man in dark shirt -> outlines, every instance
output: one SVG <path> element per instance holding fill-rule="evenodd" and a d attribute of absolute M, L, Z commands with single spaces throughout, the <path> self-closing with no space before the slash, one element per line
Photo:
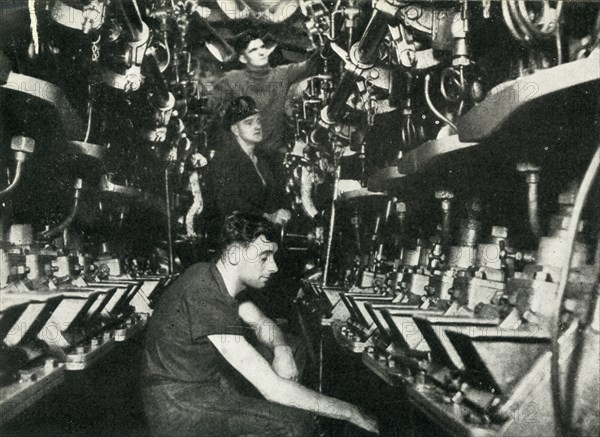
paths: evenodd
<path fill-rule="evenodd" d="M 290 219 L 291 215 L 288 210 L 282 208 L 283 191 L 274 181 L 270 168 L 266 163 L 262 154 L 257 148 L 263 138 L 262 127 L 262 115 L 259 111 L 255 102 L 251 97 L 243 96 L 234 99 L 228 106 L 223 118 L 223 126 L 233 135 L 233 141 L 226 143 L 222 149 L 217 151 L 215 157 L 210 164 L 210 171 L 215 197 L 215 202 L 223 218 L 235 211 L 255 212 L 262 214 L 274 223 L 283 225 Z"/>
<path fill-rule="evenodd" d="M 346 420 L 369 431 L 377 431 L 376 420 L 353 405 L 308 389 L 297 382 L 298 372 L 291 352 L 279 328 L 251 302 L 239 302 L 235 299 L 244 290 L 262 288 L 277 268 L 273 257 L 277 249 L 273 225 L 261 215 L 238 213 L 227 217 L 223 230 L 220 257 L 215 264 L 197 264 L 189 267 L 161 298 L 149 322 L 145 340 L 143 372 L 143 400 L 149 427 L 153 435 L 178 436 L 285 436 L 308 437 L 314 435 L 315 428 L 311 413 Z M 246 339 L 247 333 L 247 325 L 259 342 L 273 351 L 272 363 L 267 362 Z M 250 397 L 236 389 L 235 378 L 241 377 L 251 383 L 262 396 Z"/>

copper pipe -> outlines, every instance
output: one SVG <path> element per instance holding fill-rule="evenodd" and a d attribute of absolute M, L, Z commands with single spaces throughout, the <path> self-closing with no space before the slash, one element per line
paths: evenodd
<path fill-rule="evenodd" d="M 43 231 L 39 234 L 41 238 L 46 239 L 51 238 L 61 233 L 71 225 L 78 212 L 79 204 L 80 194 L 82 187 L 82 180 L 77 178 L 74 185 L 75 189 L 74 198 L 74 202 L 70 212 L 68 216 L 58 225 L 53 228 Z"/>
<path fill-rule="evenodd" d="M 7 187 L 0 191 L 0 200 L 5 197 L 12 193 L 20 183 L 22 178 L 24 165 L 24 160 L 17 160 L 14 176 L 11 182 Z"/>

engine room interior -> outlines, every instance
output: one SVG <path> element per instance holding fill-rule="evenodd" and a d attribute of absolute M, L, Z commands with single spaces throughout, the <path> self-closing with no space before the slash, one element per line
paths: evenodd
<path fill-rule="evenodd" d="M 307 352 L 302 384 L 317 394 L 339 398 L 370 414 L 381 436 L 597 436 L 600 432 L 600 76 L 600 5 L 595 1 L 506 0 L 9 0 L 0 2 L 0 434 L 8 436 L 156 435 L 144 407 L 142 374 L 149 323 L 190 266 L 224 258 L 222 228 L 233 211 L 249 211 L 267 219 L 275 229 L 277 272 L 250 299 L 285 332 L 297 337 Z M 317 435 L 324 437 L 375 435 L 365 426 L 314 411 L 317 416 Z M 258 432 L 217 433 L 213 435 L 281 435 Z"/>

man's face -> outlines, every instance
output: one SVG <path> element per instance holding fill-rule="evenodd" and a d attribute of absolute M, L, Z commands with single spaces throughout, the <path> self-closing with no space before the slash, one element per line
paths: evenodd
<path fill-rule="evenodd" d="M 263 138 L 262 127 L 261 123 L 260 114 L 254 114 L 232 125 L 232 131 L 235 135 L 239 136 L 242 140 L 249 144 L 256 144 L 261 142 Z"/>
<path fill-rule="evenodd" d="M 278 247 L 276 243 L 268 241 L 265 237 L 261 235 L 246 247 L 238 246 L 239 250 L 238 269 L 237 269 L 240 281 L 247 287 L 258 289 L 263 288 L 272 274 L 276 273 L 278 269 L 274 259 L 274 255 Z"/>
<path fill-rule="evenodd" d="M 268 65 L 268 59 L 270 52 L 265 46 L 264 42 L 260 39 L 256 39 L 251 41 L 240 57 L 240 61 L 245 64 L 252 67 L 263 67 Z"/>

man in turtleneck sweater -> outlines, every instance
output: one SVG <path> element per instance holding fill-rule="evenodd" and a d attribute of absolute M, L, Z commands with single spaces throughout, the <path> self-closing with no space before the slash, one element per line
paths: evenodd
<path fill-rule="evenodd" d="M 237 36 L 234 46 L 240 61 L 246 65 L 244 69 L 227 72 L 215 85 L 211 99 L 211 106 L 221 113 L 223 107 L 236 97 L 249 96 L 254 99 L 260 112 L 262 121 L 263 139 L 259 147 L 272 161 L 277 153 L 284 150 L 283 138 L 284 126 L 284 105 L 287 92 L 290 85 L 311 75 L 317 73 L 319 56 L 315 55 L 308 60 L 300 63 L 271 67 L 268 58 L 273 48 L 267 48 L 260 34 L 254 31 L 247 31 Z"/>

